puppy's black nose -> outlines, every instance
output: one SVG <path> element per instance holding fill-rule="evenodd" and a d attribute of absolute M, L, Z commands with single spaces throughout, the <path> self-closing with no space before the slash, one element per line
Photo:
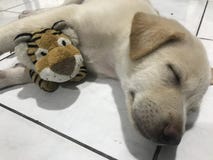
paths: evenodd
<path fill-rule="evenodd" d="M 174 125 L 170 124 L 168 125 L 166 125 L 161 134 L 160 139 L 159 138 L 160 143 L 164 144 L 173 145 L 178 145 L 180 143 L 182 135 L 179 128 Z"/>

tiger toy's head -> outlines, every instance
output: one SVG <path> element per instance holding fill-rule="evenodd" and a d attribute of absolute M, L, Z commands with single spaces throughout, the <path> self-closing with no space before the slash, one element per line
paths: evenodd
<path fill-rule="evenodd" d="M 43 80 L 55 82 L 59 83 L 68 81 L 76 76 L 79 72 L 80 68 L 83 64 L 83 59 L 79 51 L 76 47 L 78 44 L 78 38 L 74 31 L 69 26 L 65 21 L 59 21 L 54 24 L 51 28 L 42 29 L 29 33 L 22 33 L 16 36 L 15 41 L 16 45 L 15 50 L 18 60 L 28 68 L 35 71 Z"/>

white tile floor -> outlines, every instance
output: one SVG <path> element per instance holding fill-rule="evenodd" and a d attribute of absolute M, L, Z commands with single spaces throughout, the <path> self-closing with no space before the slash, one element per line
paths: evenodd
<path fill-rule="evenodd" d="M 34 160 L 42 159 L 59 160 L 59 159 L 64 160 L 69 160 L 74 157 L 78 157 L 78 159 L 83 160 L 87 159 L 88 160 L 100 159 L 101 160 L 106 159 L 101 156 L 97 155 L 97 154 L 86 149 L 75 143 L 71 142 L 60 136 L 53 133 L 42 127 L 35 124 L 30 121 L 7 110 L 0 108 L 0 129 L 1 127 L 0 134 L 0 160 L 21 160 L 25 159 Z"/>
<path fill-rule="evenodd" d="M 198 36 L 202 38 L 204 38 L 213 39 L 213 23 L 212 19 L 213 11 L 213 1 L 209 1 L 206 12 L 205 13 L 203 20 L 203 22 L 200 29 Z"/>
<path fill-rule="evenodd" d="M 0 92 L 0 160 L 28 159 L 33 160 L 44 160 L 48 159 L 53 160 L 62 160 L 71 159 L 90 160 L 109 159 L 132 160 L 136 159 L 147 160 L 151 160 L 154 152 L 155 146 L 138 135 L 128 120 L 123 95 L 118 82 L 113 80 L 92 79 L 80 85 L 61 88 L 53 93 L 46 93 L 42 92 L 32 84 L 10 88 Z M 212 151 L 213 145 L 213 106 L 213 88 L 210 86 L 202 104 L 200 115 L 194 127 L 185 134 L 181 143 L 177 149 L 173 148 L 167 148 L 163 149 L 158 160 L 213 160 L 213 155 Z M 207 50 L 211 66 L 213 66 L 213 18 L 212 14 L 213 6 L 213 1 L 201 0 L 164 0 L 164 3 L 160 0 L 152 0 L 153 5 L 157 8 L 162 15 L 176 19 L 188 28 L 194 34 L 201 38 Z M 33 9 L 49 7 L 53 7 L 61 4 L 63 0 L 0 0 L 0 26 L 15 20 L 20 12 L 26 9 Z M 4 64 L 13 61 L 5 59 L 3 64 L 0 63 L 0 69 L 5 68 Z M 8 106 L 10 110 L 4 107 L 4 105 Z M 90 93 L 97 93 L 95 96 Z M 26 115 L 22 118 L 21 114 Z"/>

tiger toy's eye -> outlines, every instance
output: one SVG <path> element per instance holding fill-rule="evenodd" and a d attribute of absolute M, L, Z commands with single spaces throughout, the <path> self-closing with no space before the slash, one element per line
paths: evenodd
<path fill-rule="evenodd" d="M 47 52 L 46 54 L 43 50 L 41 53 L 42 57 L 43 56 L 47 55 Z"/>
<path fill-rule="evenodd" d="M 66 41 L 64 40 L 62 40 L 62 45 L 65 46 L 66 46 Z"/>
<path fill-rule="evenodd" d="M 59 41 L 57 41 L 60 46 L 66 46 L 71 44 L 71 41 L 68 39 L 62 37 L 57 40 Z"/>
<path fill-rule="evenodd" d="M 48 51 L 48 50 L 42 48 L 38 48 L 36 52 L 35 53 L 36 59 L 38 60 L 42 57 L 47 55 Z"/>

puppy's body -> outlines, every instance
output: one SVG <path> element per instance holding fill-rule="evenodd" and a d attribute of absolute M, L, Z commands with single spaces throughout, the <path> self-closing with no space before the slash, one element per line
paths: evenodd
<path fill-rule="evenodd" d="M 50 26 L 55 22 L 62 19 L 68 22 L 77 32 L 81 43 L 80 48 L 83 54 L 89 70 L 99 75 L 116 78 L 120 80 L 125 94 L 130 116 L 143 135 L 152 140 L 158 143 L 175 144 L 179 143 L 180 137 L 184 131 L 186 118 L 186 113 L 191 109 L 198 106 L 204 93 L 209 85 L 210 77 L 209 67 L 205 52 L 199 41 L 180 25 L 173 21 L 164 19 L 156 16 L 148 18 L 151 22 L 150 28 L 145 26 L 146 32 L 139 40 L 135 40 L 135 35 L 130 38 L 133 18 L 137 12 L 142 12 L 154 15 L 158 15 L 147 0 L 85 0 L 79 5 L 73 4 L 49 10 L 40 14 L 31 16 L 2 27 L 0 29 L 0 53 L 13 49 L 14 45 L 13 38 L 19 33 L 31 31 L 37 28 Z M 139 41 L 143 38 L 143 45 L 150 41 L 154 43 L 162 40 L 155 38 L 160 36 L 163 28 L 167 27 L 167 23 L 170 28 L 179 30 L 173 37 L 176 41 L 165 43 L 153 49 L 148 48 L 149 52 L 148 56 L 142 56 L 140 52 L 140 46 L 135 48 L 130 45 L 132 41 Z M 0 78 L 0 88 L 20 83 L 30 82 L 23 68 L 17 72 L 21 68 L 15 68 L 7 71 L 2 71 Z M 141 20 L 142 25 L 150 22 L 143 20 L 146 15 L 140 14 L 133 20 L 137 22 Z M 130 58 L 130 54 L 131 50 L 138 51 L 140 59 L 135 60 Z M 151 27 L 158 24 L 158 19 L 163 21 L 160 26 L 154 27 L 153 31 Z M 150 39 L 151 35 L 159 29 L 159 34 Z M 142 32 L 139 25 L 136 32 L 139 36 Z M 178 36 L 179 32 L 185 36 Z M 177 84 L 172 82 L 181 81 Z M 157 20 L 152 22 L 152 18 Z"/>

